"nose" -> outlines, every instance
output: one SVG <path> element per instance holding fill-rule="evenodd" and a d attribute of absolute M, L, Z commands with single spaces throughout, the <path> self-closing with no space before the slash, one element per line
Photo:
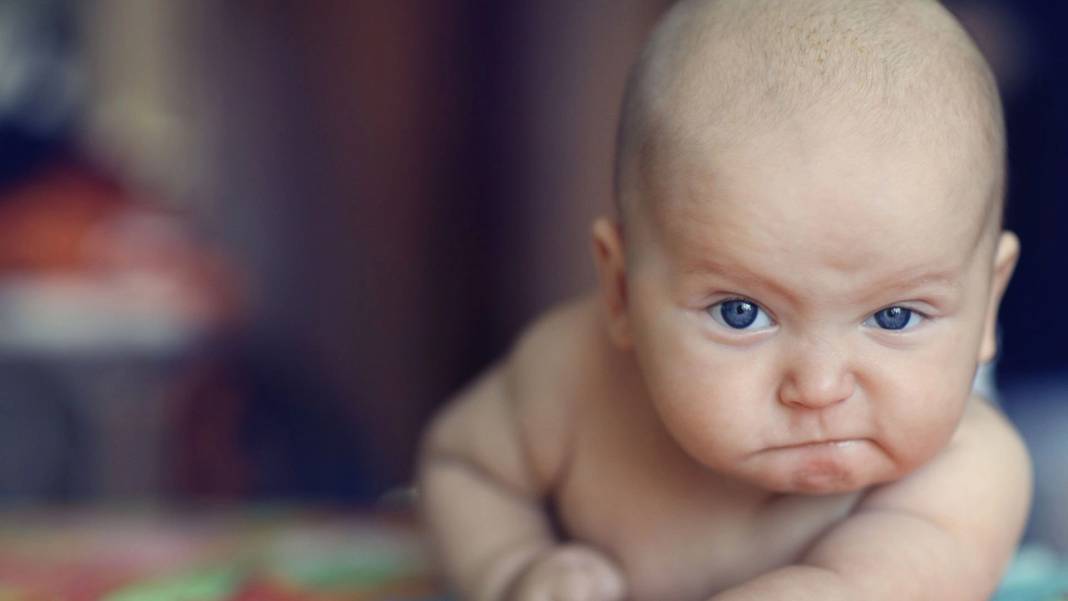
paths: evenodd
<path fill-rule="evenodd" d="M 846 400 L 853 395 L 855 387 L 854 375 L 842 353 L 825 345 L 805 345 L 804 349 L 799 349 L 798 355 L 788 366 L 779 388 L 779 400 L 784 406 L 800 409 L 822 409 Z"/>

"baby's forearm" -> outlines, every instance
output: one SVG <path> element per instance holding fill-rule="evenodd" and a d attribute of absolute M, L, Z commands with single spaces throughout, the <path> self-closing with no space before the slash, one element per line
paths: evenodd
<path fill-rule="evenodd" d="M 869 572 L 860 574 L 811 565 L 790 565 L 764 574 L 742 584 L 724 591 L 712 597 L 710 601 L 896 601 L 903 599 L 914 601 L 978 601 L 990 596 L 978 593 L 973 582 L 960 581 L 954 586 L 942 578 L 932 579 L 924 577 L 923 570 L 915 570 L 908 576 L 889 568 L 878 573 Z"/>
<path fill-rule="evenodd" d="M 459 458 L 430 454 L 421 465 L 420 484 L 423 515 L 451 586 L 467 601 L 501 601 L 514 583 L 531 564 L 556 544 L 547 518 L 538 502 L 524 497 L 500 483 L 474 465 Z"/>
<path fill-rule="evenodd" d="M 710 601 L 851 601 L 867 599 L 856 591 L 836 572 L 825 568 L 801 565 L 791 565 L 764 574 L 743 584 L 715 595 Z"/>

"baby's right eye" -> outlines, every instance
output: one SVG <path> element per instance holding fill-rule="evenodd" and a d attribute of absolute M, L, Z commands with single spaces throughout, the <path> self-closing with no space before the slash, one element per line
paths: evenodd
<path fill-rule="evenodd" d="M 768 328 L 774 325 L 770 317 L 761 307 L 751 300 L 736 298 L 719 302 L 709 307 L 707 311 L 716 322 L 735 330 L 741 330 L 754 331 Z"/>

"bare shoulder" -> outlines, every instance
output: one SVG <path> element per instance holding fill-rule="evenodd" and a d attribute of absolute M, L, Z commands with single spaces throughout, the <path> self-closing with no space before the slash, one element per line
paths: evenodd
<path fill-rule="evenodd" d="M 597 359 L 599 334 L 603 335 L 597 305 L 591 297 L 583 297 L 561 306 L 543 316 L 532 324 L 519 339 L 509 357 L 507 374 L 511 390 L 521 411 L 532 419 L 543 419 L 567 409 L 569 403 L 565 400 L 587 384 L 588 369 Z"/>
<path fill-rule="evenodd" d="M 956 538 L 970 548 L 984 550 L 987 556 L 978 558 L 995 570 L 1007 562 L 1021 534 L 1030 504 L 1032 485 L 1032 468 L 1029 455 L 1021 438 L 1001 412 L 984 399 L 974 396 L 951 444 L 933 461 L 905 479 L 874 491 L 858 506 L 860 511 L 883 511 L 904 513 L 924 519 Z"/>
<path fill-rule="evenodd" d="M 533 465 L 546 486 L 553 485 L 571 452 L 576 423 L 575 416 L 580 400 L 598 392 L 594 390 L 603 334 L 598 306 L 592 297 L 583 297 L 557 308 L 534 323 L 518 341 L 509 359 L 508 382 L 520 433 Z"/>
<path fill-rule="evenodd" d="M 904 479 L 873 489 L 857 506 L 852 514 L 827 532 L 805 555 L 804 564 L 827 570 L 862 593 L 854 598 L 946 599 L 974 600 L 989 598 L 1009 562 L 1023 528 L 1031 496 L 1031 466 L 1027 451 L 1011 424 L 985 400 L 974 396 L 951 444 L 932 461 Z"/>
<path fill-rule="evenodd" d="M 861 505 L 867 509 L 903 504 L 920 505 L 930 512 L 949 520 L 966 519 L 967 514 L 998 511 L 1001 515 L 993 517 L 1022 519 L 1030 498 L 1031 464 L 1027 450 L 1017 432 L 1000 411 L 983 398 L 974 396 L 952 441 L 943 452 L 927 465 L 905 479 L 874 491 Z"/>
<path fill-rule="evenodd" d="M 590 361 L 598 324 L 598 313 L 592 299 L 582 298 L 554 309 L 537 320 L 523 332 L 508 355 L 488 369 L 449 401 L 436 417 L 424 442 L 424 452 L 455 455 L 474 461 L 491 476 L 529 495 L 544 494 L 552 485 L 570 447 L 572 402 L 583 385 L 584 364 Z"/>

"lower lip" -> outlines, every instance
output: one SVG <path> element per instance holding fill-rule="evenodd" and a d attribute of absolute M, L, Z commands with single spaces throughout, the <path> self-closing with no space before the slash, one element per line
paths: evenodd
<path fill-rule="evenodd" d="M 795 450 L 818 449 L 843 449 L 851 447 L 864 442 L 864 439 L 844 439 L 842 440 L 836 440 L 807 443 L 795 445 L 789 445 L 772 448 L 768 450 Z"/>
<path fill-rule="evenodd" d="M 865 460 L 870 458 L 866 452 L 868 439 L 843 439 L 810 443 L 772 448 L 768 458 L 789 474 L 787 478 L 793 491 L 819 494 L 854 490 L 858 483 L 857 477 L 865 470 L 860 469 Z"/>

